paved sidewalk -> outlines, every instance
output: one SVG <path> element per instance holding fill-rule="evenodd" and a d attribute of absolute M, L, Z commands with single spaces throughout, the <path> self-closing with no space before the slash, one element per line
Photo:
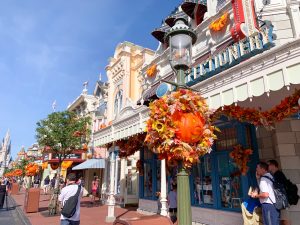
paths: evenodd
<path fill-rule="evenodd" d="M 7 201 L 5 201 L 3 209 L 0 209 L 0 225 L 31 225 L 31 224 L 28 219 L 25 215 L 20 207 L 15 202 L 10 196 L 7 196 Z"/>
<path fill-rule="evenodd" d="M 89 197 L 84 197 L 81 201 L 81 225 L 107 225 L 113 223 L 106 223 L 105 218 L 107 214 L 107 206 L 103 205 L 92 205 Z M 48 203 L 50 199 L 50 195 L 43 195 L 41 192 L 40 199 L 39 208 L 39 212 L 35 213 L 25 213 L 32 225 L 60 225 L 60 219 L 59 215 L 53 216 L 48 216 Z M 118 217 L 134 218 L 141 217 L 145 216 L 136 212 L 136 208 L 123 208 L 115 207 L 115 215 Z M 12 196 L 15 200 L 20 209 L 24 209 L 24 199 L 25 195 L 23 190 L 21 193 Z M 19 225 L 18 223 L 13 225 Z M 2 225 L 1 221 L 0 225 Z M 5 225 L 7 224 L 2 224 Z"/>

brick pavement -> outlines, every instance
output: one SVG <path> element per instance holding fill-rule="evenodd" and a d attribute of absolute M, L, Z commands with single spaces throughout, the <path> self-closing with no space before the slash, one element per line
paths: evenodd
<path fill-rule="evenodd" d="M 90 198 L 84 197 L 81 201 L 81 225 L 107 225 L 113 223 L 106 223 L 105 218 L 107 214 L 107 206 L 98 204 L 93 206 L 90 202 Z M 48 216 L 48 203 L 51 195 L 44 195 L 41 193 L 40 197 L 39 208 L 39 212 L 35 213 L 25 213 L 32 225 L 56 225 L 60 224 L 59 219 L 59 215 L 53 216 Z M 144 217 L 144 215 L 137 213 L 136 208 L 123 208 L 115 207 L 115 215 L 118 217 L 131 218 Z M 12 196 L 15 200 L 17 205 L 23 210 L 24 204 L 24 199 L 25 195 L 23 190 L 21 193 Z"/>

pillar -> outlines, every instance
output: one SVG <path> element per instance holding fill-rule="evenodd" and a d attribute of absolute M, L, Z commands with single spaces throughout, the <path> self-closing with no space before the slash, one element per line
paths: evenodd
<path fill-rule="evenodd" d="M 113 150 L 111 153 L 110 162 L 110 188 L 109 197 L 107 202 L 108 208 L 108 214 L 105 221 L 109 223 L 114 221 L 116 218 L 114 214 L 115 201 L 114 194 L 114 190 L 115 172 L 115 158 L 114 147 Z"/>
<path fill-rule="evenodd" d="M 115 162 L 115 176 L 114 174 L 115 179 L 114 188 L 114 192 L 115 194 L 119 194 L 117 188 L 118 190 L 118 178 L 120 170 L 118 161 L 119 159 L 119 158 L 117 155 Z"/>
<path fill-rule="evenodd" d="M 126 168 L 127 160 L 124 158 L 121 159 L 120 177 L 120 195 L 123 199 L 124 201 L 124 205 L 125 203 L 126 187 Z"/>
<path fill-rule="evenodd" d="M 168 215 L 167 204 L 167 192 L 166 175 L 166 162 L 164 158 L 162 161 L 161 159 L 161 191 L 160 196 L 161 208 L 160 213 L 162 216 L 166 216 Z"/>

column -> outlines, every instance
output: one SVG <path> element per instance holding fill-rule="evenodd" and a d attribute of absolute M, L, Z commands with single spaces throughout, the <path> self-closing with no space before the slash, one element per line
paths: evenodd
<path fill-rule="evenodd" d="M 167 192 L 166 175 L 166 162 L 164 158 L 162 161 L 161 159 L 161 192 L 160 196 L 161 208 L 160 213 L 162 216 L 166 216 L 168 215 L 167 204 Z"/>
<path fill-rule="evenodd" d="M 300 35 L 300 18 L 299 5 L 297 4 L 293 5 L 290 5 L 288 8 L 289 11 L 291 16 L 291 20 L 293 31 L 295 36 L 293 37 L 298 38 Z"/>
<path fill-rule="evenodd" d="M 124 158 L 121 159 L 120 177 L 120 194 L 123 199 L 124 203 L 125 206 L 125 202 L 126 188 L 126 166 L 127 160 Z"/>
<path fill-rule="evenodd" d="M 107 204 L 108 206 L 108 214 L 105 221 L 109 223 L 114 221 L 115 220 L 114 209 L 115 204 L 114 191 L 115 172 L 115 159 L 114 146 L 113 148 L 113 152 L 112 150 L 111 154 L 110 163 L 111 161 L 110 170 L 110 191 L 108 200 Z"/>
<path fill-rule="evenodd" d="M 119 194 L 117 188 L 118 190 L 118 178 L 120 170 L 119 165 L 119 163 L 118 163 L 120 159 L 119 158 L 117 155 L 115 162 L 115 181 L 114 188 L 114 192 L 117 196 Z"/>

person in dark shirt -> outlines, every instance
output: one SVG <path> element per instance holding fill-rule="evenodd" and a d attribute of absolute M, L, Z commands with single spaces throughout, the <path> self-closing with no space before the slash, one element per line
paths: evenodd
<path fill-rule="evenodd" d="M 273 175 L 275 181 L 281 184 L 286 184 L 287 180 L 286 176 L 284 174 L 280 169 L 279 171 L 279 166 L 277 161 L 275 160 L 269 160 L 268 163 L 268 168 L 269 172 Z M 284 209 L 280 210 L 280 217 L 281 225 L 290 225 L 291 223 L 290 224 L 289 211 L 287 207 L 286 209 Z"/>

